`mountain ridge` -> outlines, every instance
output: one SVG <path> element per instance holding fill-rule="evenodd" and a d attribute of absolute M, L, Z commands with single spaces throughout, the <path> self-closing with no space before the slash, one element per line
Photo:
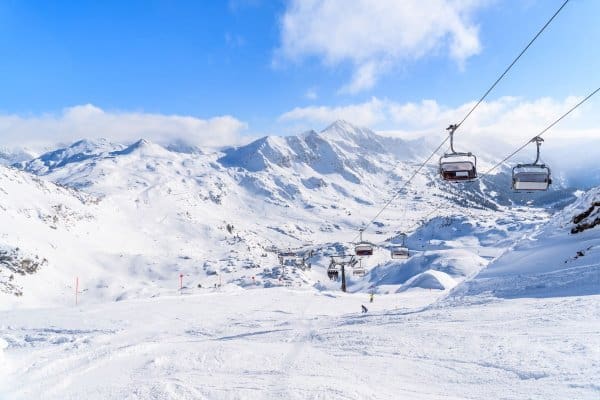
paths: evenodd
<path fill-rule="evenodd" d="M 347 123 L 338 121 L 320 132 L 308 131 L 296 136 L 260 138 L 244 146 L 213 152 L 178 152 L 142 139 L 128 145 L 83 140 L 22 165 L 24 171 L 10 170 L 9 176 L 23 174 L 33 187 L 36 179 L 53 182 L 99 200 L 92 204 L 70 207 L 85 217 L 62 227 L 59 222 L 65 217 L 52 211 L 62 203 L 30 187 L 35 206 L 14 202 L 14 190 L 0 196 L 0 203 L 16 220 L 5 219 L 0 245 L 10 250 L 16 248 L 49 260 L 37 274 L 51 280 L 54 289 L 45 295 L 34 275 L 19 280 L 23 295 L 60 303 L 74 275 L 80 275 L 90 298 L 100 300 L 163 295 L 170 292 L 174 271 L 185 275 L 196 286 L 214 285 L 217 279 L 246 288 L 296 285 L 335 289 L 339 284 L 326 278 L 328 255 L 352 251 L 352 239 L 390 199 L 396 197 L 364 234 L 364 238 L 378 245 L 374 256 L 362 261 L 368 275 L 348 278 L 350 291 L 367 291 L 373 284 L 382 292 L 395 292 L 409 279 L 434 267 L 459 284 L 510 245 L 510 240 L 550 217 L 546 205 L 569 200 L 572 192 L 556 190 L 553 197 L 535 207 L 513 204 L 508 188 L 501 185 L 506 175 L 493 176 L 491 182 L 453 185 L 439 180 L 435 165 L 427 165 L 400 194 L 398 190 L 417 168 L 422 144 L 384 137 L 364 128 L 349 127 Z M 276 254 L 266 249 L 300 247 L 314 250 L 311 271 L 279 266 Z M 409 261 L 389 260 L 389 240 L 402 232 L 409 234 L 408 243 L 416 251 Z M 20 223 L 23 231 L 44 232 L 45 238 L 11 237 L 8 227 Z M 495 195 L 489 194 L 492 183 L 497 186 Z M 51 229 L 55 213 L 59 225 Z M 35 215 L 51 215 L 39 222 Z M 56 277 L 48 277 L 48 271 L 56 271 Z M 0 185 L 10 187 L 10 178 Z"/>

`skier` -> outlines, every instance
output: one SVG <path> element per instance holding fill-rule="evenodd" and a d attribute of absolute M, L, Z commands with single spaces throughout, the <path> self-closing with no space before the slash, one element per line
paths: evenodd
<path fill-rule="evenodd" d="M 368 309 L 363 305 L 361 305 L 362 311 L 362 313 L 367 313 Z"/>
<path fill-rule="evenodd" d="M 370 303 L 373 303 L 374 297 L 374 293 L 371 292 L 370 295 Z"/>

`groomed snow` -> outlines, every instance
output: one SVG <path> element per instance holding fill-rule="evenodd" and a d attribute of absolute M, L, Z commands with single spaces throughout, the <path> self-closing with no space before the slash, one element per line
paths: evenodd
<path fill-rule="evenodd" d="M 64 308 L 0 312 L 0 335 L 8 344 L 0 388 L 0 399 L 325 399 L 597 399 L 600 395 L 600 319 L 599 296 L 546 299 L 517 299 L 447 307 L 422 307 L 446 292 L 417 289 L 394 295 L 377 295 L 371 304 L 366 294 L 325 293 L 306 290 L 282 288 L 212 292 Z M 368 314 L 360 314 L 361 303 L 370 308 Z"/>

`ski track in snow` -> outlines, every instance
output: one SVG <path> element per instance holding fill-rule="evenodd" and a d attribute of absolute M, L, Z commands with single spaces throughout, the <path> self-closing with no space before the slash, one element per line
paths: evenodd
<path fill-rule="evenodd" d="M 367 399 L 409 398 L 418 399 L 597 399 L 600 394 L 597 378 L 600 373 L 600 321 L 599 296 L 539 299 L 484 300 L 477 304 L 425 307 L 448 292 L 415 289 L 399 294 L 376 296 L 367 314 L 359 314 L 360 305 L 369 303 L 366 294 L 340 294 L 333 297 L 311 290 L 282 288 L 186 295 L 57 309 L 7 311 L 0 313 L 0 336 L 7 344 L 0 398 L 21 399 L 136 399 L 269 399 L 273 398 L 308 399 L 318 398 Z"/>

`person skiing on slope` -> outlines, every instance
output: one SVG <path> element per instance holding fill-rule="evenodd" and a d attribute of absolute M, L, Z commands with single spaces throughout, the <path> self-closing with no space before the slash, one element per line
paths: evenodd
<path fill-rule="evenodd" d="M 368 309 L 363 305 L 361 305 L 362 311 L 362 313 L 367 313 Z"/>

